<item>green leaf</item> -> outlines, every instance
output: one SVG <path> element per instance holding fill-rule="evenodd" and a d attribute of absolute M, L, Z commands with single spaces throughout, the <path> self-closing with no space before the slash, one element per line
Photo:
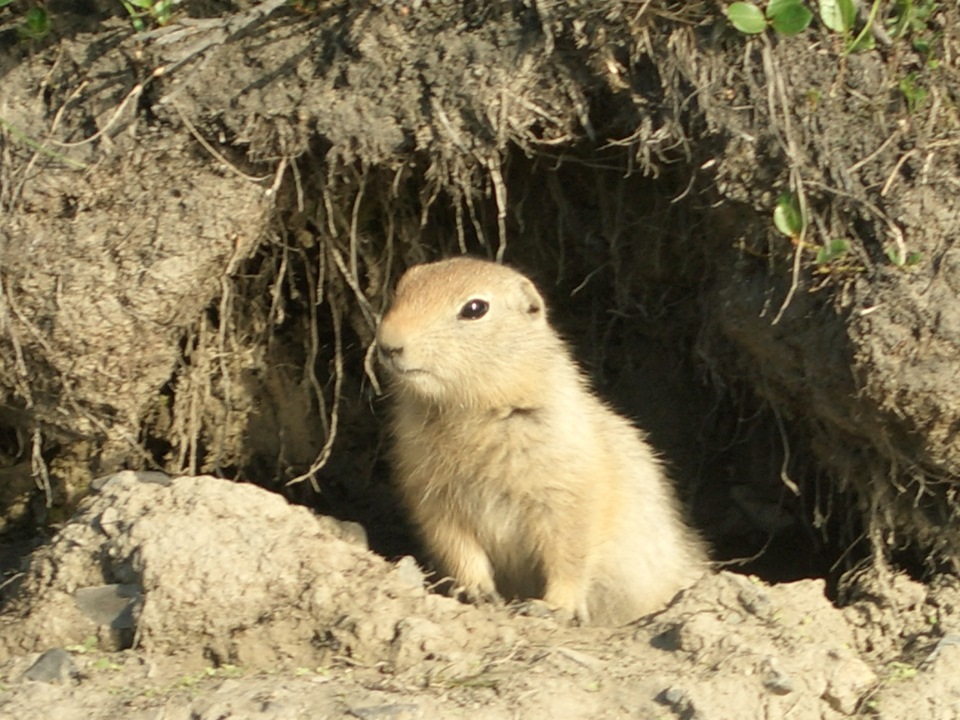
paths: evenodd
<path fill-rule="evenodd" d="M 0 8 L 4 7 L 11 4 L 14 0 L 0 0 Z"/>
<path fill-rule="evenodd" d="M 923 258 L 922 253 L 915 251 L 907 252 L 901 259 L 900 250 L 894 246 L 888 246 L 886 249 L 886 255 L 894 265 L 903 268 L 913 267 L 919 264 Z"/>
<path fill-rule="evenodd" d="M 899 81 L 898 86 L 906 101 L 908 113 L 913 114 L 923 106 L 927 98 L 927 90 L 918 83 L 919 79 L 917 73 L 911 72 Z"/>
<path fill-rule="evenodd" d="M 172 18 L 173 12 L 173 4 L 172 0 L 157 0 L 153 6 L 151 12 L 158 24 L 162 26 L 168 24 Z"/>
<path fill-rule="evenodd" d="M 65 649 L 70 652 L 81 654 L 92 652 L 98 647 L 98 638 L 95 636 L 87 636 L 83 641 L 83 643 L 78 645 L 68 645 Z"/>
<path fill-rule="evenodd" d="M 792 192 L 787 192 L 780 195 L 773 216 L 775 226 L 780 232 L 789 237 L 794 238 L 800 235 L 804 228 L 805 224 L 797 197 Z"/>
<path fill-rule="evenodd" d="M 762 11 L 755 5 L 745 2 L 734 2 L 727 10 L 727 17 L 737 30 L 746 34 L 757 34 L 763 32 L 766 28 L 766 21 Z"/>
<path fill-rule="evenodd" d="M 788 8 L 793 6 L 802 5 L 802 0 L 770 0 L 767 7 L 766 16 L 771 19 Z"/>
<path fill-rule="evenodd" d="M 34 6 L 26 11 L 24 15 L 24 21 L 18 29 L 21 36 L 28 39 L 37 40 L 44 38 L 50 33 L 50 24 L 49 17 L 45 9 L 39 6 Z"/>
<path fill-rule="evenodd" d="M 872 33 L 861 34 L 857 39 L 855 39 L 847 46 L 846 51 L 849 53 L 856 53 L 874 49 L 876 46 L 875 38 Z"/>
<path fill-rule="evenodd" d="M 849 244 L 846 239 L 841 238 L 837 238 L 829 241 L 825 246 L 820 248 L 817 254 L 816 261 L 818 265 L 826 264 L 844 256 L 849 252 Z"/>
<path fill-rule="evenodd" d="M 792 2 L 788 0 L 775 1 L 768 7 L 767 14 L 771 19 L 773 29 L 778 33 L 784 35 L 795 35 L 805 30 L 811 22 L 813 15 L 799 0 Z"/>
<path fill-rule="evenodd" d="M 845 33 L 850 31 L 856 20 L 857 9 L 854 0 L 820 0 L 820 17 L 825 26 L 834 32 Z"/>

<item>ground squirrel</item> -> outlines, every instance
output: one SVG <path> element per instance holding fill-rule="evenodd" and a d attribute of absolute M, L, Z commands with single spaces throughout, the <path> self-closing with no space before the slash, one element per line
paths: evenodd
<path fill-rule="evenodd" d="M 683 523 L 672 487 L 658 459 L 636 428 L 595 397 L 562 340 L 548 323 L 544 301 L 531 280 L 508 267 L 475 258 L 462 257 L 411 267 L 400 280 L 392 304 L 377 331 L 378 355 L 391 378 L 393 466 L 401 497 L 438 569 L 455 580 L 458 590 L 471 599 L 538 599 L 585 622 L 615 625 L 660 609 L 681 589 L 695 581 L 706 565 L 700 538 Z"/>

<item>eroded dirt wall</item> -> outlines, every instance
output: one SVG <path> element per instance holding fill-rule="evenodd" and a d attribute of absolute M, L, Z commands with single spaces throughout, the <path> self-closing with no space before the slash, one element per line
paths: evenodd
<path fill-rule="evenodd" d="M 538 274 L 560 308 L 559 322 L 605 351 L 588 359 L 599 380 L 631 360 L 636 345 L 662 337 L 707 398 L 690 403 L 692 414 L 718 397 L 748 418 L 761 403 L 782 442 L 765 485 L 803 497 L 811 524 L 809 495 L 819 482 L 856 490 L 875 547 L 916 541 L 952 552 L 953 487 L 957 473 L 956 293 L 957 9 L 943 5 L 911 33 L 923 34 L 930 48 L 919 53 L 904 35 L 863 54 L 845 54 L 841 40 L 817 24 L 796 38 L 736 33 L 712 4 L 489 5 L 484 12 L 459 3 L 329 4 L 304 12 L 270 2 L 219 8 L 189 2 L 176 22 L 141 35 L 103 4 L 100 24 L 66 21 L 52 36 L 3 58 L 2 271 L 0 403 L 10 466 L 38 480 L 68 454 L 76 467 L 140 464 L 260 478 L 278 486 L 303 475 L 361 488 L 378 473 L 375 405 L 365 351 L 391 282 L 405 264 L 463 250 L 504 258 Z M 787 239 L 773 227 L 772 211 L 784 191 L 799 199 L 807 221 L 803 235 Z M 842 255 L 821 261 L 817 252 L 839 238 L 846 244 Z M 903 89 L 907 78 L 927 92 L 922 103 Z M 655 186 L 617 180 L 646 176 Z"/>

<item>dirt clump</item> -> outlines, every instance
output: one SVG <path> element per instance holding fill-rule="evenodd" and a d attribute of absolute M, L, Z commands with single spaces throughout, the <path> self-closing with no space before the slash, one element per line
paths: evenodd
<path fill-rule="evenodd" d="M 894 664 L 900 649 L 869 650 L 865 632 L 825 598 L 823 580 L 768 586 L 757 579 L 723 572 L 705 577 L 661 613 L 618 628 L 568 627 L 547 618 L 517 616 L 504 607 L 467 605 L 428 591 L 423 574 L 408 558 L 392 564 L 369 552 L 350 529 L 261 489 L 208 477 L 180 477 L 126 472 L 106 479 L 50 544 L 36 551 L 14 601 L 0 618 L 0 714 L 25 720 L 40 716 L 107 718 L 124 707 L 124 716 L 150 718 L 163 708 L 169 717 L 218 717 L 225 713 L 272 718 L 306 717 L 310 707 L 332 713 L 394 712 L 413 717 L 447 716 L 508 717 L 513 713 L 574 718 L 636 716 L 841 718 L 873 707 L 885 712 L 886 703 L 899 707 L 891 682 L 925 698 L 950 661 L 953 634 L 932 641 L 929 662 L 921 667 Z M 931 609 L 920 585 L 907 583 L 899 598 L 913 592 L 918 611 Z M 61 660 L 54 673 L 40 674 L 54 655 Z M 876 598 L 852 604 L 860 609 L 879 603 Z"/>
<path fill-rule="evenodd" d="M 135 645 L 150 653 L 172 655 L 185 669 L 211 663 L 267 668 L 283 664 L 319 666 L 340 655 L 364 664 L 383 657 L 391 647 L 400 666 L 408 661 L 409 647 L 397 624 L 405 617 L 410 632 L 423 634 L 425 628 L 409 617 L 417 603 L 426 603 L 421 573 L 408 562 L 394 567 L 356 543 L 341 539 L 356 533 L 328 518 L 321 518 L 257 487 L 207 477 L 170 479 L 161 474 L 124 473 L 110 478 L 48 546 L 38 550 L 22 583 L 21 598 L 4 617 L 3 652 L 8 655 L 58 645 L 78 645 L 93 635 L 101 648 L 119 650 Z M 483 616 L 451 601 L 446 607 L 473 618 L 473 623 L 460 621 L 461 631 L 422 640 L 438 656 L 458 646 L 454 635 L 483 635 Z M 128 598 L 129 622 L 120 621 L 121 607 L 112 617 L 101 601 L 83 602 L 91 591 L 116 587 L 114 595 Z M 379 607 L 376 617 L 355 613 L 361 607 Z"/>

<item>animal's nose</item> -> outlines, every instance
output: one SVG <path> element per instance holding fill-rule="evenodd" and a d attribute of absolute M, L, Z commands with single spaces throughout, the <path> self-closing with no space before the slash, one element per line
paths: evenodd
<path fill-rule="evenodd" d="M 382 362 L 395 360 L 403 354 L 403 346 L 392 346 L 380 341 L 377 347 L 378 354 Z"/>

